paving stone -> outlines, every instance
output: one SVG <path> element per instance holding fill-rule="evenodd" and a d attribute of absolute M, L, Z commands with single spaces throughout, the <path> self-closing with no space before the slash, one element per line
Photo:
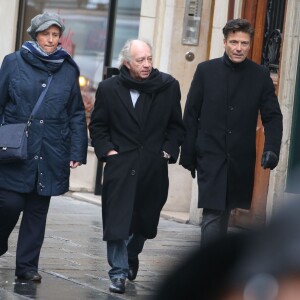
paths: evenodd
<path fill-rule="evenodd" d="M 67 195 L 52 198 L 48 216 L 45 239 L 41 254 L 39 265 L 41 274 L 43 278 L 41 283 L 21 282 L 16 279 L 14 275 L 16 243 L 19 226 L 17 225 L 10 238 L 8 252 L 0 258 L 0 300 L 34 299 L 49 300 L 122 299 L 151 299 L 156 292 L 159 285 L 178 264 L 182 262 L 185 258 L 194 248 L 199 246 L 200 234 L 200 227 L 161 218 L 157 238 L 146 241 L 144 250 L 140 256 L 140 269 L 135 282 L 126 282 L 126 293 L 122 295 L 110 293 L 108 289 L 110 282 L 107 274 L 109 267 L 106 258 L 106 244 L 102 239 L 101 206 L 75 199 Z"/>

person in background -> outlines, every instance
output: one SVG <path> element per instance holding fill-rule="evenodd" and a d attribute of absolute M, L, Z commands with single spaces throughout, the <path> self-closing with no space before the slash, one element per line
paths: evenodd
<path fill-rule="evenodd" d="M 166 278 L 158 287 L 157 293 L 152 299 L 159 300 L 169 299 L 176 300 L 186 299 L 191 300 L 195 299 L 214 300 L 298 300 L 300 293 L 300 259 L 299 255 L 300 247 L 300 197 L 299 195 L 289 202 L 282 198 L 277 210 L 264 228 L 236 231 L 216 238 L 212 241 L 193 250 Z"/>
<path fill-rule="evenodd" d="M 33 41 L 24 42 L 20 50 L 5 56 L 0 71 L 0 112 L 4 117 L 5 123 L 13 123 L 26 122 L 43 89 L 45 89 L 48 77 L 52 75 L 52 79 L 42 104 L 29 125 L 28 148 L 29 157 L 26 161 L 0 164 L 0 256 L 8 250 L 8 239 L 18 220 L 21 212 L 23 212 L 18 239 L 16 257 L 16 268 L 15 273 L 18 279 L 41 281 L 42 276 L 38 272 L 38 265 L 40 253 L 44 238 L 48 210 L 51 196 L 61 195 L 68 191 L 69 185 L 70 168 L 75 168 L 80 165 L 86 163 L 87 147 L 87 128 L 85 118 L 85 111 L 79 87 L 79 69 L 68 53 L 61 47 L 59 40 L 65 28 L 62 20 L 57 14 L 45 12 L 34 17 L 31 21 L 31 25 L 27 30 Z"/>
<path fill-rule="evenodd" d="M 126 279 L 135 280 L 139 267 L 139 260 L 138 256 L 142 251 L 146 239 L 153 239 L 157 234 L 157 229 L 161 210 L 167 200 L 169 183 L 168 176 L 168 164 L 176 163 L 179 153 L 179 148 L 184 137 L 184 129 L 180 101 L 181 95 L 178 81 L 171 76 L 153 68 L 152 57 L 152 47 L 147 41 L 134 39 L 127 41 L 120 53 L 120 75 L 101 81 L 97 89 L 95 105 L 89 126 L 91 139 L 98 159 L 105 162 L 102 200 L 103 238 L 107 243 L 107 254 L 110 267 L 109 276 L 111 280 L 110 292 L 124 293 Z"/>
<path fill-rule="evenodd" d="M 268 69 L 255 63 L 247 58 L 250 49 L 254 31 L 249 21 L 242 19 L 234 19 L 227 22 L 223 29 L 225 53 L 222 57 L 203 62 L 198 65 L 189 91 L 183 117 L 187 132 L 186 137 L 181 149 L 180 164 L 190 172 L 194 178 L 197 170 L 198 192 L 198 207 L 203 209 L 201 229 L 201 244 L 206 243 L 217 236 L 226 234 L 231 210 L 235 208 L 250 209 L 254 182 L 254 173 L 256 157 L 256 131 L 259 112 L 264 126 L 265 140 L 261 164 L 264 169 L 274 169 L 278 163 L 283 129 L 282 120 L 282 115 L 274 87 Z"/>

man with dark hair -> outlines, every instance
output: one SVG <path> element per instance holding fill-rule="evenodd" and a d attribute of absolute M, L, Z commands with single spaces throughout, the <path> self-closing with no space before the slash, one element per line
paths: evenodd
<path fill-rule="evenodd" d="M 254 30 L 248 20 L 244 19 L 234 19 L 232 20 L 231 20 L 224 26 L 223 31 L 224 39 L 227 39 L 230 33 L 242 32 L 247 33 L 248 33 L 251 39 L 251 41 L 254 35 Z"/>
<path fill-rule="evenodd" d="M 138 256 L 142 251 L 146 239 L 152 239 L 156 236 L 160 213 L 167 199 L 169 182 L 168 177 L 168 163 L 175 163 L 179 155 L 179 149 L 184 137 L 184 126 L 182 120 L 180 100 L 181 95 L 178 81 L 170 75 L 161 72 L 153 67 L 152 60 L 152 46 L 144 40 L 128 40 L 120 52 L 120 74 L 112 78 L 102 81 L 97 89 L 95 106 L 89 126 L 93 145 L 98 158 L 105 162 L 103 189 L 102 196 L 103 238 L 107 243 L 107 251 L 108 261 L 110 266 L 109 275 L 111 281 L 110 292 L 125 293 L 125 278 L 132 280 L 136 278 L 139 266 L 139 260 Z"/>
<path fill-rule="evenodd" d="M 258 115 L 260 112 L 265 134 L 265 141 L 261 164 L 263 168 L 274 169 L 278 163 L 282 134 L 282 116 L 275 90 L 268 69 L 253 62 L 247 58 L 250 49 L 253 32 L 251 25 L 247 20 L 239 19 L 229 20 L 223 29 L 225 54 L 221 58 L 213 59 L 199 64 L 195 73 L 187 98 L 184 114 L 184 121 L 187 131 L 186 138 L 182 146 L 180 164 L 191 172 L 194 178 L 196 169 L 199 190 L 198 195 L 198 207 L 203 208 L 203 215 L 201 227 L 201 244 L 206 243 L 216 236 L 226 233 L 231 210 L 235 208 L 250 209 L 254 180 L 254 174 L 256 155 L 256 131 Z"/>

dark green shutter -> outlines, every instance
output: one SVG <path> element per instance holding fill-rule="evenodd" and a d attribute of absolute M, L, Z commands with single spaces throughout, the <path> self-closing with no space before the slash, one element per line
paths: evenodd
<path fill-rule="evenodd" d="M 291 133 L 290 148 L 288 168 L 287 177 L 286 192 L 291 193 L 295 193 L 300 194 L 300 51 L 299 53 L 297 71 L 296 86 L 295 93 L 293 114 L 292 123 Z"/>

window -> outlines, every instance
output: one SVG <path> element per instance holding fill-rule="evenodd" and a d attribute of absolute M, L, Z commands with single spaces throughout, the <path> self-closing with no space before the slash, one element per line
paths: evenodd
<path fill-rule="evenodd" d="M 127 0 L 117 1 L 115 27 L 114 32 L 108 32 L 108 20 L 110 0 L 61 0 L 26 0 L 22 3 L 23 11 L 20 12 L 23 17 L 23 24 L 19 24 L 19 46 L 25 41 L 30 38 L 26 31 L 30 24 L 31 19 L 35 16 L 46 11 L 58 13 L 64 21 L 66 28 L 61 40 L 62 45 L 71 55 L 80 68 L 81 75 L 80 80 L 81 89 L 87 113 L 87 122 L 89 122 L 90 111 L 93 107 L 96 89 L 103 76 L 103 65 L 105 53 L 107 37 L 114 34 L 113 38 L 112 57 L 111 65 L 116 67 L 118 60 L 118 54 L 126 40 L 130 38 L 134 38 L 138 36 L 140 14 L 141 4 L 141 0 Z"/>

